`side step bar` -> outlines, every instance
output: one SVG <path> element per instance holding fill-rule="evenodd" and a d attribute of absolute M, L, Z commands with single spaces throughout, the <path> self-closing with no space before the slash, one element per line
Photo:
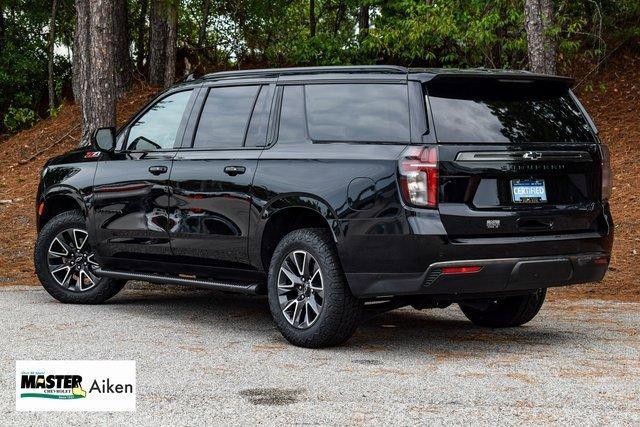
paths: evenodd
<path fill-rule="evenodd" d="M 246 294 L 256 294 L 259 284 L 255 283 L 233 283 L 184 278 L 180 277 L 164 276 L 153 274 L 147 274 L 110 270 L 99 268 L 95 270 L 95 274 L 99 276 L 108 277 L 118 279 L 135 280 L 146 281 L 154 283 L 172 284 L 179 285 L 191 286 L 222 291 L 232 292 Z"/>

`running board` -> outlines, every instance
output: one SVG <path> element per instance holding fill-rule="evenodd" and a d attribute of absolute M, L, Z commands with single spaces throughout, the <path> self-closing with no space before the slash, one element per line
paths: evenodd
<path fill-rule="evenodd" d="M 108 277 L 116 279 L 135 280 L 145 281 L 155 283 L 182 285 L 231 292 L 247 294 L 256 294 L 259 284 L 255 283 L 238 283 L 224 282 L 184 278 L 180 277 L 163 276 L 154 274 L 147 274 L 110 270 L 98 268 L 94 271 L 97 276 Z"/>

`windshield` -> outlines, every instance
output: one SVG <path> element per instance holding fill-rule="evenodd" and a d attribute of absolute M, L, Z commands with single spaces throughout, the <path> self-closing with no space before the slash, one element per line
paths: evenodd
<path fill-rule="evenodd" d="M 436 135 L 439 142 L 462 143 L 484 143 L 593 142 L 594 138 L 587 121 L 566 87 L 557 83 L 544 81 L 507 81 L 488 79 L 456 79 L 437 80 L 427 84 L 427 90 L 434 121 Z"/>

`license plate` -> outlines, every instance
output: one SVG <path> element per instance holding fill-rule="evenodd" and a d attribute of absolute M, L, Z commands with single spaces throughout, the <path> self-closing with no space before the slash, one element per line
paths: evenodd
<path fill-rule="evenodd" d="M 546 190 L 544 180 L 512 180 L 511 183 L 512 199 L 514 203 L 542 203 L 547 202 Z"/>

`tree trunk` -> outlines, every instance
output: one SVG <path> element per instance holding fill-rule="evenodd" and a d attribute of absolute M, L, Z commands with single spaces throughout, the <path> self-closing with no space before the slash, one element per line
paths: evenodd
<path fill-rule="evenodd" d="M 334 35 L 338 34 L 344 17 L 346 5 L 345 5 L 344 1 L 339 1 L 337 7 L 336 11 L 336 15 L 334 23 Z"/>
<path fill-rule="evenodd" d="M 175 82 L 177 47 L 177 3 L 174 1 L 167 5 L 167 30 L 165 54 L 164 81 L 164 87 L 166 88 L 170 86 Z"/>
<path fill-rule="evenodd" d="M 55 108 L 55 97 L 54 74 L 54 52 L 55 36 L 56 22 L 57 4 L 57 0 L 53 0 L 52 3 L 51 14 L 49 27 L 48 50 L 48 86 L 49 108 L 49 112 L 51 115 Z"/>
<path fill-rule="evenodd" d="M 4 16 L 4 5 L 0 3 L 0 52 L 4 50 L 5 42 L 5 28 L 6 28 Z"/>
<path fill-rule="evenodd" d="M 114 0 L 90 0 L 89 5 L 90 26 L 91 30 L 90 57 L 90 87 L 89 94 L 91 98 L 91 107 L 89 117 L 89 133 L 98 128 L 115 126 L 116 122 L 115 108 L 116 102 L 114 59 L 114 43 L 113 24 Z"/>
<path fill-rule="evenodd" d="M 162 85 L 164 81 L 165 54 L 167 33 L 165 0 L 151 0 L 150 23 L 149 70 L 149 79 L 151 84 L 156 85 Z"/>
<path fill-rule="evenodd" d="M 136 26 L 137 28 L 137 39 L 136 44 L 137 52 L 136 63 L 136 67 L 139 72 L 142 72 L 144 66 L 145 48 L 145 41 L 146 19 L 148 7 L 148 0 L 140 0 L 140 14 L 139 14 Z"/>
<path fill-rule="evenodd" d="M 368 35 L 370 23 L 370 14 L 368 5 L 364 5 L 359 8 L 358 18 L 359 34 L 361 39 L 363 39 Z"/>
<path fill-rule="evenodd" d="M 315 38 L 316 34 L 316 25 L 315 4 L 315 0 L 309 0 L 309 22 L 310 36 Z"/>
<path fill-rule="evenodd" d="M 89 116 L 91 109 L 91 98 L 89 93 L 90 81 L 90 31 L 89 8 L 89 0 L 76 0 L 75 5 L 77 18 L 74 38 L 72 71 L 73 75 L 73 91 L 75 102 L 80 105 L 81 116 L 82 120 L 82 134 L 80 145 L 85 145 L 89 142 L 90 132 L 89 134 L 90 124 Z"/>
<path fill-rule="evenodd" d="M 525 29 L 527 34 L 528 54 L 529 62 L 531 71 L 539 73 L 552 74 L 556 74 L 556 42 L 549 33 L 553 25 L 553 5 L 552 0 L 525 0 Z"/>
<path fill-rule="evenodd" d="M 113 30 L 116 89 L 116 93 L 118 98 L 122 96 L 126 90 L 130 87 L 132 72 L 132 68 L 130 50 L 129 25 L 128 20 L 128 4 L 127 0 L 114 0 Z"/>
<path fill-rule="evenodd" d="M 211 4 L 211 0 L 203 0 L 203 19 L 199 34 L 197 43 L 198 47 L 202 48 L 205 43 L 207 30 L 209 19 Z"/>

